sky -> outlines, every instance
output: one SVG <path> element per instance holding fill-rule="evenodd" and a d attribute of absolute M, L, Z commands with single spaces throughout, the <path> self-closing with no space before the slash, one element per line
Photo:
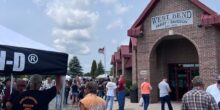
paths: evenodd
<path fill-rule="evenodd" d="M 0 0 L 0 24 L 12 30 L 43 44 L 56 49 L 60 51 L 68 53 L 70 59 L 74 56 L 78 57 L 83 68 L 84 72 L 89 72 L 91 67 L 92 61 L 96 60 L 97 62 L 102 61 L 104 65 L 104 55 L 98 53 L 99 48 L 105 47 L 106 55 L 106 70 L 109 70 L 111 66 L 110 63 L 111 59 L 111 55 L 115 52 L 120 45 L 128 45 L 129 41 L 129 37 L 127 35 L 127 31 L 138 17 L 147 5 L 150 0 Z M 220 0 L 199 0 L 201 1 L 212 9 L 219 13 L 220 13 Z"/>

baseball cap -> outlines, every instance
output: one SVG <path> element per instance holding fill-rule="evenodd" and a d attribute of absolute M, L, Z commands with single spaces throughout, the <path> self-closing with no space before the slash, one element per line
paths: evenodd
<path fill-rule="evenodd" d="M 192 81 L 193 86 L 195 87 L 196 86 L 200 86 L 204 84 L 203 81 L 200 76 L 195 76 Z"/>

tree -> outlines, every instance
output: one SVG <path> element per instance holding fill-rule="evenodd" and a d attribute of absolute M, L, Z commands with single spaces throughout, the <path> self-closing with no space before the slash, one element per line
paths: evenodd
<path fill-rule="evenodd" d="M 97 75 L 97 76 L 105 73 L 104 67 L 101 61 L 100 61 L 98 65 L 97 72 L 96 71 Z"/>
<path fill-rule="evenodd" d="M 96 73 L 97 71 L 97 65 L 95 60 L 93 60 L 90 73 L 91 77 L 94 78 L 98 75 Z"/>
<path fill-rule="evenodd" d="M 90 72 L 87 72 L 86 74 L 85 72 L 83 76 L 91 76 Z"/>
<path fill-rule="evenodd" d="M 80 75 L 80 77 L 83 73 L 82 70 L 83 70 L 81 65 L 80 64 L 80 63 L 77 57 L 75 56 L 70 60 L 69 67 L 69 71 L 73 76 Z"/>
<path fill-rule="evenodd" d="M 110 76 L 111 76 L 115 75 L 113 73 L 114 71 L 112 66 L 110 69 Z"/>

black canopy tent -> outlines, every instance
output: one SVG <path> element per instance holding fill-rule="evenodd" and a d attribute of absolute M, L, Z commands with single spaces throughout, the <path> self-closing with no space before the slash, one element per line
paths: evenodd
<path fill-rule="evenodd" d="M 30 75 L 34 74 L 47 75 L 66 75 L 67 71 L 68 56 L 66 53 L 62 53 L 52 48 L 46 46 L 40 43 L 34 41 L 22 35 L 8 29 L 2 26 L 0 26 L 0 75 L 6 75 L 4 76 L 13 75 Z M 63 105 L 61 103 L 61 109 Z M 62 95 L 62 100 L 63 98 L 63 93 Z M 63 91 L 64 93 L 64 88 Z"/>
<path fill-rule="evenodd" d="M 17 47 L 12 46 L 0 45 L 0 75 L 11 75 L 9 74 L 18 75 L 30 75 L 34 74 L 47 75 L 66 75 L 67 71 L 67 67 L 68 55 L 64 53 L 55 52 L 49 51 L 40 50 L 27 48 Z"/>

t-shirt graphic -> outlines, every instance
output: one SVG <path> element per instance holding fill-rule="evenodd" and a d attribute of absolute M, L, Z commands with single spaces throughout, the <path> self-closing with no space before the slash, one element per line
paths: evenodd
<path fill-rule="evenodd" d="M 30 96 L 26 96 L 22 98 L 19 102 L 19 103 L 24 109 L 25 110 L 33 110 L 33 109 L 38 103 L 38 102 L 34 97 Z"/>
<path fill-rule="evenodd" d="M 45 90 L 41 91 L 35 90 L 31 90 L 23 92 L 20 96 L 18 102 L 18 108 L 17 106 L 16 110 L 48 110 L 48 106 L 50 101 L 56 96 L 56 87 L 52 87 L 52 88 Z"/>

